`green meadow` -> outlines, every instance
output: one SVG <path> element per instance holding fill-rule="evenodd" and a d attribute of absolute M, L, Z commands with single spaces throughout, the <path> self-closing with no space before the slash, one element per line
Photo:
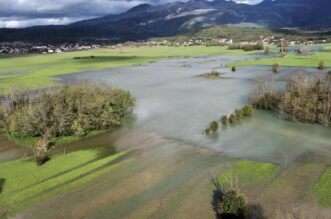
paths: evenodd
<path fill-rule="evenodd" d="M 315 187 L 316 192 L 319 202 L 322 206 L 329 207 L 331 206 L 331 167 L 329 167 L 323 174 L 320 178 Z"/>
<path fill-rule="evenodd" d="M 324 46 L 324 51 L 318 52 L 313 53 L 309 55 L 297 55 L 292 53 L 288 54 L 284 57 L 276 57 L 260 59 L 251 59 L 239 61 L 232 64 L 231 66 L 233 65 L 238 67 L 243 66 L 252 66 L 256 65 L 263 66 L 269 66 L 275 63 L 277 63 L 282 67 L 315 67 L 317 68 L 320 62 L 324 62 L 324 66 L 327 67 L 331 67 L 331 45 L 328 45 Z"/>
<path fill-rule="evenodd" d="M 13 57 L 4 57 L 0 58 L 0 87 L 3 93 L 8 93 L 13 88 L 42 88 L 55 85 L 57 81 L 54 76 L 87 71 L 92 71 L 116 67 L 138 65 L 159 60 L 177 57 L 192 57 L 218 55 L 237 55 L 248 54 L 250 53 L 237 50 L 228 50 L 227 47 L 215 47 L 193 46 L 191 47 L 151 47 L 135 48 L 127 47 L 116 49 L 107 49 L 107 48 L 58 54 L 53 54 L 33 55 Z"/>
<path fill-rule="evenodd" d="M 231 168 L 223 172 L 218 176 L 218 180 L 221 185 L 225 187 L 229 186 L 229 182 L 233 182 L 238 180 L 239 185 L 238 186 L 242 187 L 269 179 L 279 171 L 280 167 L 276 165 L 269 163 L 260 162 L 245 160 L 240 160 L 235 163 Z"/>
<path fill-rule="evenodd" d="M 129 150 L 123 151 L 116 154 L 100 158 L 99 155 L 102 151 L 99 149 L 91 149 L 87 150 L 82 150 L 70 153 L 55 156 L 48 162 L 41 166 L 37 166 L 35 162 L 21 159 L 0 163 L 0 177 L 5 180 L 2 184 L 2 192 L 0 198 L 0 206 L 11 206 L 10 212 L 16 212 L 55 195 L 66 192 L 83 185 L 110 171 L 120 165 L 120 163 L 114 162 L 128 153 Z"/>

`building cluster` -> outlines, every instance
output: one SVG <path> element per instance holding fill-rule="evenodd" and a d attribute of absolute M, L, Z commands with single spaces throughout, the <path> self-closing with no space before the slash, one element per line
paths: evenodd
<path fill-rule="evenodd" d="M 184 47 L 193 46 L 212 46 L 210 45 L 217 46 L 222 46 L 231 45 L 234 41 L 231 39 L 220 38 L 220 39 L 205 40 L 199 39 L 178 40 L 166 40 L 162 39 L 158 40 L 157 39 L 145 41 L 130 41 L 123 43 L 110 46 L 113 48 L 124 47 L 130 46 L 128 47 L 143 47 L 164 46 L 175 47 L 186 46 Z"/>
<path fill-rule="evenodd" d="M 9 55 L 32 54 L 57 54 L 65 52 L 85 50 L 93 49 L 101 47 L 109 47 L 113 49 L 116 49 L 124 47 L 148 47 L 161 46 L 178 47 L 182 46 L 186 47 L 191 46 L 218 46 L 251 45 L 256 45 L 261 42 L 265 45 L 279 45 L 282 39 L 278 37 L 268 37 L 260 36 L 260 40 L 250 41 L 246 41 L 234 42 L 234 40 L 229 38 L 219 38 L 204 40 L 206 39 L 185 39 L 181 38 L 177 39 L 154 39 L 143 41 L 129 41 L 122 43 L 117 44 L 105 43 L 98 44 L 94 42 L 95 43 L 66 43 L 57 45 L 47 44 L 46 45 L 40 44 L 17 43 L 5 44 L 0 44 L 0 56 Z M 313 40 L 309 41 L 301 39 L 299 40 L 291 40 L 287 42 L 287 45 L 293 45 L 314 44 L 327 43 L 327 40 L 323 39 Z"/>
<path fill-rule="evenodd" d="M 0 44 L 0 55 L 9 55 L 30 54 L 53 54 L 72 51 L 76 51 L 92 49 L 99 48 L 100 46 L 101 45 L 93 44 L 82 44 L 78 43 L 72 44 L 69 43 L 56 45 L 46 44 L 48 45 L 38 44 L 27 44 L 17 43 L 13 43 L 11 44 Z"/>

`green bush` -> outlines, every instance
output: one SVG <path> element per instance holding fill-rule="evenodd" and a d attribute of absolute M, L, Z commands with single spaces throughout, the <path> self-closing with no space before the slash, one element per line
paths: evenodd
<path fill-rule="evenodd" d="M 320 70 L 324 70 L 325 66 L 324 68 L 324 63 L 322 60 L 320 63 L 319 61 L 318 68 Z"/>
<path fill-rule="evenodd" d="M 252 115 L 254 113 L 254 109 L 252 105 L 248 104 L 250 105 L 245 105 L 242 109 L 243 116 L 247 117 Z"/>
<path fill-rule="evenodd" d="M 236 116 L 233 114 L 231 114 L 229 118 L 229 123 L 231 124 L 235 124 L 237 120 Z"/>
<path fill-rule="evenodd" d="M 234 113 L 235 113 L 236 119 L 239 120 L 243 117 L 243 113 L 244 114 L 242 109 L 236 109 Z"/>
<path fill-rule="evenodd" d="M 236 72 L 236 67 L 234 66 L 231 68 L 232 72 Z"/>
<path fill-rule="evenodd" d="M 248 212 L 248 206 L 244 197 L 237 194 L 237 192 L 232 190 L 225 193 L 224 193 L 219 202 L 218 211 L 222 218 L 235 218 L 242 219 L 247 218 Z"/>
<path fill-rule="evenodd" d="M 222 116 L 220 120 L 223 125 L 228 125 L 229 121 L 228 116 L 224 115 L 225 116 Z"/>
<path fill-rule="evenodd" d="M 219 126 L 217 121 L 212 121 L 209 126 L 209 129 L 214 132 L 216 132 L 218 130 Z"/>

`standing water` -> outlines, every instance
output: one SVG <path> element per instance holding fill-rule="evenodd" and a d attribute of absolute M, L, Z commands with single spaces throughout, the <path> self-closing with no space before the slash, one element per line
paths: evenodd
<path fill-rule="evenodd" d="M 214 136 L 208 137 L 201 133 L 212 120 L 218 120 L 222 115 L 231 114 L 235 109 L 247 104 L 247 97 L 255 85 L 255 79 L 262 77 L 273 77 L 270 67 L 251 67 L 239 68 L 235 73 L 223 67 L 227 64 L 238 60 L 252 57 L 244 57 L 217 57 L 176 59 L 156 62 L 140 66 L 117 68 L 95 72 L 89 72 L 64 76 L 62 78 L 67 81 L 78 80 L 87 80 L 93 82 L 107 82 L 112 86 L 130 90 L 137 100 L 137 105 L 134 112 L 136 119 L 131 128 L 136 130 L 155 133 L 162 136 L 187 142 L 200 146 L 214 149 L 233 157 L 254 159 L 282 164 L 287 164 L 293 161 L 299 156 L 308 152 L 313 152 L 319 155 L 331 157 L 331 130 L 322 126 L 297 123 L 281 120 L 271 113 L 257 112 L 254 117 L 243 121 L 239 124 L 220 129 Z M 317 70 L 306 68 L 285 68 L 274 78 L 279 81 L 284 81 L 288 75 L 299 72 L 314 74 Z M 195 76 L 212 70 L 217 70 L 225 73 L 222 79 L 212 80 Z"/>

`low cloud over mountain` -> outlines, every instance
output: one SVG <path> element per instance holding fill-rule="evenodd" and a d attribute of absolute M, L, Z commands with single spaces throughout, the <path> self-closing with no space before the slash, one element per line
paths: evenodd
<path fill-rule="evenodd" d="M 109 14 L 119 14 L 135 6 L 146 3 L 156 5 L 172 2 L 175 0 L 7 0 L 3 1 L 0 1 L 0 28 L 4 27 L 11 28 L 24 27 L 38 25 L 53 25 L 66 24 L 85 19 L 103 16 Z M 237 2 L 250 3 L 256 3 L 262 0 L 236 0 Z"/>

